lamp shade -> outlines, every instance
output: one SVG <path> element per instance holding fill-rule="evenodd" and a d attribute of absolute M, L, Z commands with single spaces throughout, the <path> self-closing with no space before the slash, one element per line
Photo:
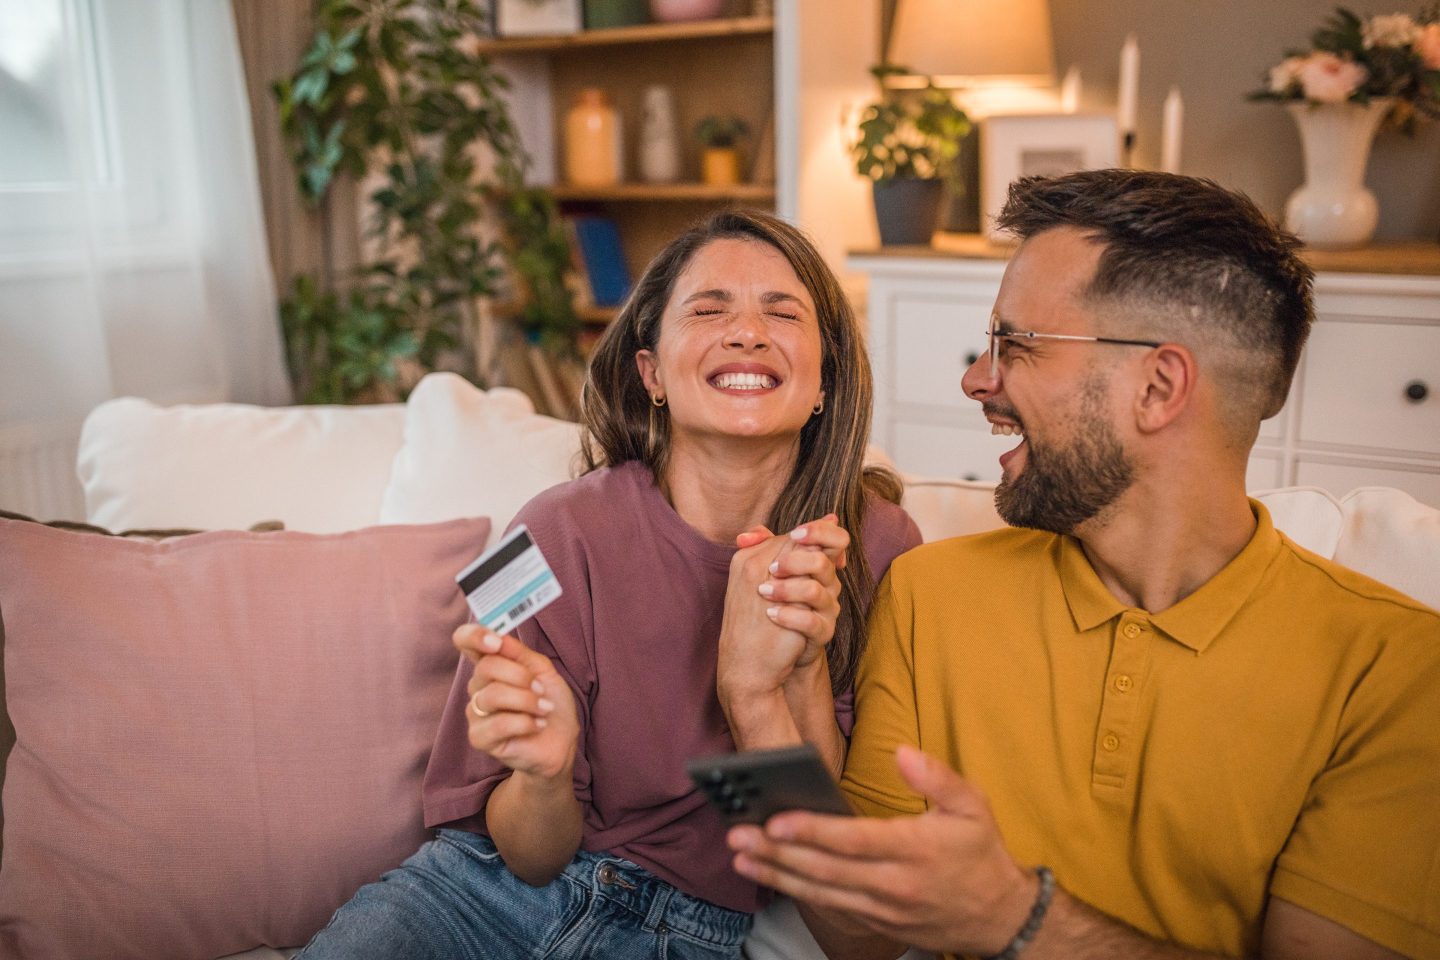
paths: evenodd
<path fill-rule="evenodd" d="M 1054 84 L 1054 61 L 1048 0 L 899 0 L 891 37 L 889 61 L 931 78 L 938 86 L 971 87 L 995 83 L 1047 86 Z"/>

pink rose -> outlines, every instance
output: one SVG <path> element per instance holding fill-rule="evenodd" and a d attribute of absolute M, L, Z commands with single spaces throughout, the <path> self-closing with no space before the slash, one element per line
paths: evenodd
<path fill-rule="evenodd" d="M 1440 23 L 1431 23 L 1424 26 L 1414 44 L 1414 49 L 1427 69 L 1440 70 Z"/>
<path fill-rule="evenodd" d="M 1338 103 L 1349 99 L 1368 78 L 1368 71 L 1361 65 L 1327 52 L 1316 52 L 1307 57 L 1298 69 L 1299 78 L 1305 97 L 1312 101 L 1323 103 Z"/>

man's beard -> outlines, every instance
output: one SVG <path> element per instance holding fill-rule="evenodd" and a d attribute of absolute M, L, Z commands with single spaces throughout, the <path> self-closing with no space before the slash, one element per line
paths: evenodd
<path fill-rule="evenodd" d="M 1082 386 L 1077 424 L 1079 432 L 1065 448 L 1040 445 L 1027 432 L 1025 468 L 1013 481 L 1002 479 L 995 492 L 996 512 L 1010 525 L 1068 534 L 1115 502 L 1133 484 L 1135 467 L 1103 411 L 1104 382 L 1093 377 Z"/>

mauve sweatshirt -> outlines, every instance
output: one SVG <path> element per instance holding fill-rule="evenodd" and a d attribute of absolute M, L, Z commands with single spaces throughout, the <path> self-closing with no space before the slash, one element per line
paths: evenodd
<path fill-rule="evenodd" d="M 723 819 L 690 782 L 684 766 L 687 759 L 736 749 L 716 694 L 717 648 L 733 547 L 709 542 L 680 518 L 665 499 L 645 465 L 633 462 L 591 473 L 538 495 L 519 512 L 514 523 L 525 523 L 564 589 L 561 597 L 517 629 L 518 638 L 551 659 L 575 695 L 580 728 L 573 784 L 583 812 L 582 849 L 608 852 L 634 862 L 688 894 L 737 911 L 755 912 L 769 897 L 731 869 Z M 424 809 L 427 826 L 448 826 L 485 834 L 484 808 L 491 793 L 510 771 L 468 744 L 466 710 L 472 667 L 461 658 L 424 780 Z M 863 534 L 872 574 L 878 582 L 896 556 L 920 543 L 919 529 L 901 507 L 873 498 L 868 502 Z"/>

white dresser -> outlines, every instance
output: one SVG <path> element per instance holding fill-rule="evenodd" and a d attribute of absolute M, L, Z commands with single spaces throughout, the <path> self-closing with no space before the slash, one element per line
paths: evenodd
<path fill-rule="evenodd" d="M 1249 484 L 1252 489 L 1295 484 L 1317 485 L 1339 494 L 1361 485 L 1386 485 L 1406 490 L 1422 501 L 1440 507 L 1440 245 L 1412 243 L 1341 253 L 1315 253 L 1317 318 L 1285 410 L 1264 424 L 1250 463 Z M 853 252 L 848 267 L 869 274 L 868 326 L 876 383 L 874 441 L 889 451 L 905 473 L 987 480 L 999 479 L 998 456 L 1016 443 L 1012 437 L 992 437 L 976 403 L 965 397 L 960 385 L 964 369 L 985 347 L 984 331 L 1009 251 L 973 236 L 941 236 L 933 248 L 911 247 Z"/>

